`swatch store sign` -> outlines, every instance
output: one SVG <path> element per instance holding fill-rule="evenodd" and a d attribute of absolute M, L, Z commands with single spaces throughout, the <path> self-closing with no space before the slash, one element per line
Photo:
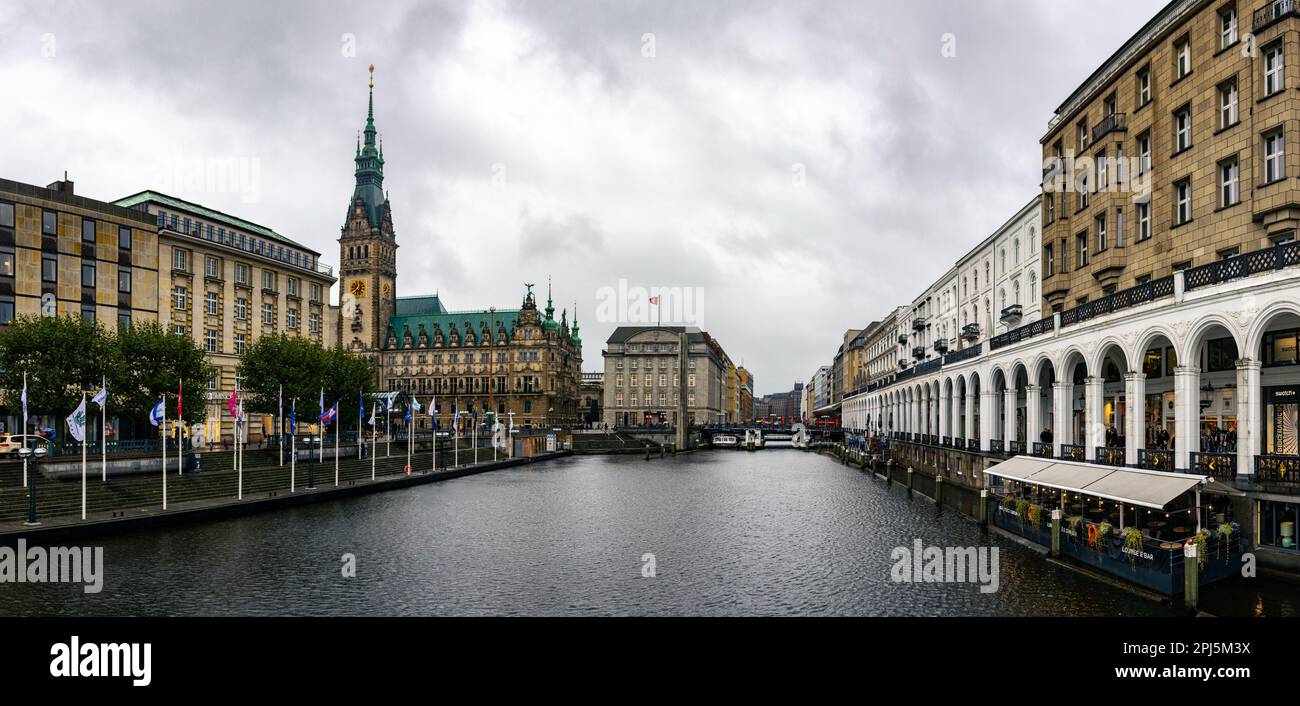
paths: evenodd
<path fill-rule="evenodd" d="M 1274 455 L 1300 455 L 1300 444 L 1298 438 L 1300 419 L 1300 387 L 1293 386 L 1264 387 L 1265 418 L 1267 427 L 1267 436 L 1265 440 L 1265 452 Z"/>

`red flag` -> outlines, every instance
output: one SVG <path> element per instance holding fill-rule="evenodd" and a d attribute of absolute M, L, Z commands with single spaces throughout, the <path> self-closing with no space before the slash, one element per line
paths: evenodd
<path fill-rule="evenodd" d="M 182 410 L 183 386 L 183 381 L 178 381 L 178 388 L 177 411 L 177 419 L 181 419 L 183 417 Z"/>
<path fill-rule="evenodd" d="M 649 303 L 654 305 L 658 305 L 659 303 L 659 297 L 660 296 L 657 295 L 649 297 Z"/>
<path fill-rule="evenodd" d="M 232 417 L 238 417 L 238 413 L 237 390 L 233 390 L 227 404 L 229 412 Z"/>

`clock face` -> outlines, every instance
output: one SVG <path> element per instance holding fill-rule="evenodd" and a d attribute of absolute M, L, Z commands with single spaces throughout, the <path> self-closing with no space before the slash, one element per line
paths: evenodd
<path fill-rule="evenodd" d="M 364 280 L 353 280 L 350 285 L 349 290 L 355 297 L 364 297 L 366 290 L 366 284 Z"/>

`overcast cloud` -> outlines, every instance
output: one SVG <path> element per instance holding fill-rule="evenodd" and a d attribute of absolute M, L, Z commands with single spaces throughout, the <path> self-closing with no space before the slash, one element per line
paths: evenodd
<path fill-rule="evenodd" d="M 911 298 L 1034 195 L 1040 175 L 1039 140 L 1056 105 L 1163 5 L 1163 0 L 841 2 L 265 2 L 64 2 L 0 2 L 1 177 L 45 185 L 67 170 L 82 195 L 108 200 L 163 185 L 188 160 L 250 159 L 259 181 L 256 191 L 168 188 L 170 193 L 264 224 L 323 253 L 325 263 L 338 265 L 337 236 L 352 192 L 355 139 L 365 120 L 367 64 L 376 64 L 375 104 L 399 245 L 399 295 L 439 292 L 451 309 L 518 306 L 524 283 L 554 280 L 556 306 L 579 311 L 586 371 L 603 370 L 600 352 L 615 323 L 594 321 L 597 289 L 618 284 L 704 287 L 704 327 L 755 374 L 758 394 L 785 390 L 830 360 L 845 328 L 859 328 Z M 943 34 L 955 36 L 956 56 L 941 56 Z"/>

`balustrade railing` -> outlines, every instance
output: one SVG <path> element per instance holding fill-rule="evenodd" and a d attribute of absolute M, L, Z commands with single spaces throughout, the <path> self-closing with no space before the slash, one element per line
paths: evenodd
<path fill-rule="evenodd" d="M 992 439 L 990 442 L 990 452 L 995 453 L 1000 455 L 1005 453 L 1005 446 L 1003 440 L 999 439 Z"/>
<path fill-rule="evenodd" d="M 942 436 L 940 441 L 940 445 L 944 447 L 951 447 L 953 439 L 949 436 Z"/>
<path fill-rule="evenodd" d="M 1049 442 L 1048 443 L 1038 442 L 1033 442 L 1032 451 L 1032 455 L 1038 457 L 1049 458 L 1053 458 L 1053 444 Z"/>
<path fill-rule="evenodd" d="M 1106 447 L 1095 447 L 1095 462 L 1099 464 L 1115 466 L 1124 466 L 1126 461 L 1126 453 L 1124 448 Z"/>
<path fill-rule="evenodd" d="M 943 358 L 944 365 L 950 365 L 970 359 L 979 356 L 982 351 L 983 343 L 977 343 L 961 350 L 947 354 Z"/>
<path fill-rule="evenodd" d="M 971 438 L 966 440 L 966 449 L 969 451 L 979 451 L 980 442 L 978 438 Z"/>
<path fill-rule="evenodd" d="M 1061 458 L 1076 461 L 1084 461 L 1086 456 L 1085 447 L 1081 445 L 1065 444 L 1061 444 Z"/>
<path fill-rule="evenodd" d="M 1275 483 L 1300 484 L 1300 456 L 1280 455 L 1258 455 L 1255 460 L 1255 481 L 1263 483 Z"/>
<path fill-rule="evenodd" d="M 1192 452 L 1190 456 L 1191 471 L 1197 474 L 1210 476 L 1218 480 L 1230 481 L 1236 478 L 1237 470 L 1237 458 L 1235 453 L 1215 452 Z"/>
<path fill-rule="evenodd" d="M 1017 440 L 1013 440 L 1008 443 L 1008 450 L 1011 455 L 1020 455 L 1026 453 L 1025 443 Z"/>
<path fill-rule="evenodd" d="M 1173 465 L 1173 455 L 1172 451 L 1165 449 L 1139 449 L 1138 454 L 1138 466 L 1142 469 L 1172 472 L 1174 470 Z"/>

